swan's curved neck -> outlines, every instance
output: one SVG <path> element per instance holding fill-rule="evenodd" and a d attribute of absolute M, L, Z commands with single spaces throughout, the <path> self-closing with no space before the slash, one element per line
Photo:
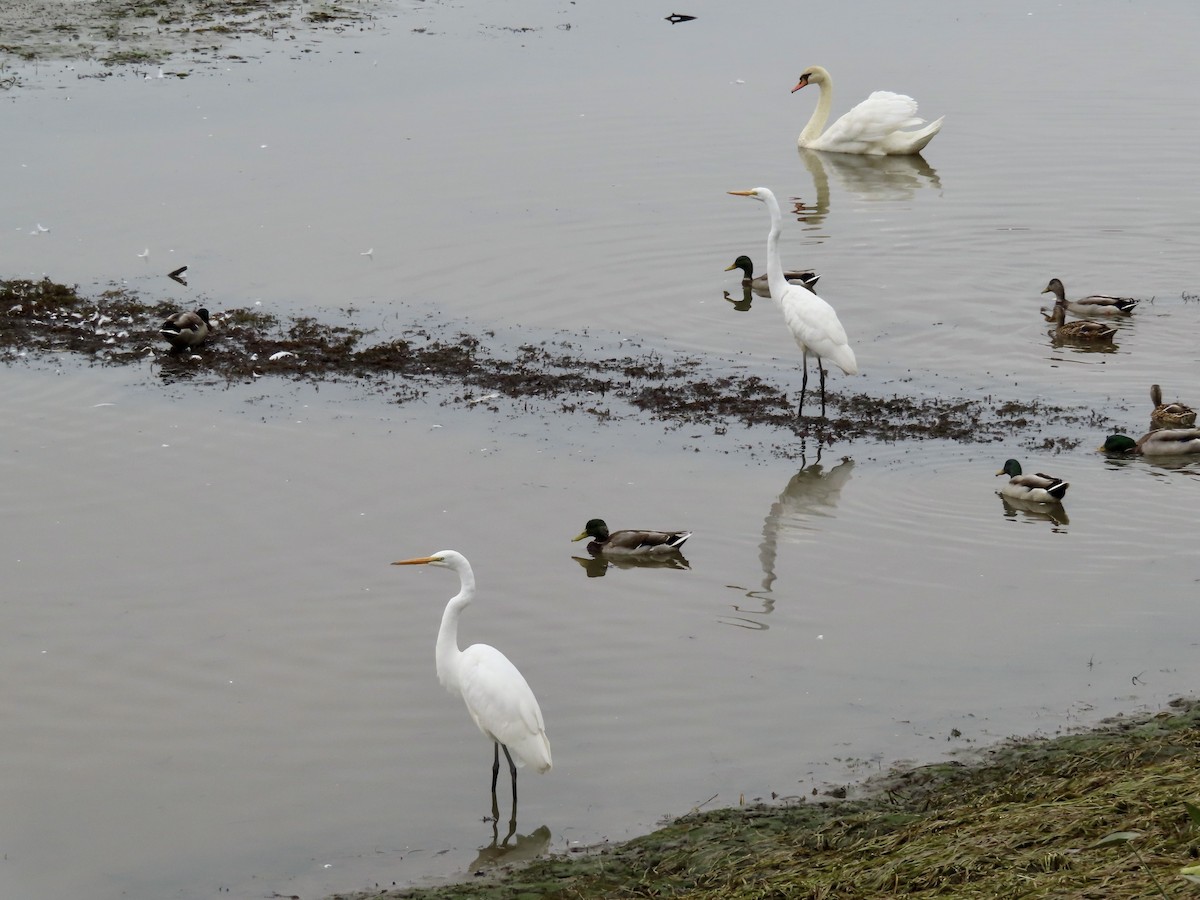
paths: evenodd
<path fill-rule="evenodd" d="M 819 100 L 809 121 L 800 134 L 798 142 L 803 146 L 820 137 L 828 120 L 832 106 L 832 87 L 831 80 L 827 75 L 824 80 L 816 83 L 819 89 Z"/>
<path fill-rule="evenodd" d="M 458 572 L 460 579 L 460 591 L 448 603 L 444 611 L 436 643 L 435 655 L 437 675 L 441 684 L 449 690 L 456 693 L 460 692 L 458 662 L 461 655 L 457 639 L 458 622 L 462 612 L 474 599 L 475 583 L 472 570 Z"/>
<path fill-rule="evenodd" d="M 777 302 L 783 297 L 787 284 L 784 274 L 779 248 L 779 239 L 781 232 L 781 212 L 776 198 L 772 195 L 768 195 L 763 198 L 769 211 L 771 219 L 771 227 L 768 234 L 767 243 L 767 270 L 768 284 L 772 298 Z"/>

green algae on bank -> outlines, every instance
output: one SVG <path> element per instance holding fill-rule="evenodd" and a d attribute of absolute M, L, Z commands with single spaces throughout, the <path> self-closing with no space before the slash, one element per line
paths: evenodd
<path fill-rule="evenodd" d="M 1158 896 L 1156 880 L 1170 896 L 1193 896 L 1177 873 L 1200 857 L 1200 837 L 1185 805 L 1200 797 L 1196 763 L 1200 760 L 1200 702 L 1179 699 L 1159 715 L 1110 719 L 1092 731 L 1053 738 L 1008 742 L 970 763 L 947 763 L 897 770 L 868 782 L 862 799 L 724 809 L 683 816 L 651 834 L 619 845 L 605 845 L 504 870 L 468 883 L 424 889 L 378 890 L 338 894 L 329 900 L 487 900 L 518 897 L 591 898 L 632 897 L 750 898 L 875 898 L 880 896 L 1070 898 L 1117 900 Z M 1138 832 L 1139 856 L 1122 842 L 1100 843 L 1115 832 Z"/>
<path fill-rule="evenodd" d="M 598 421 L 645 416 L 674 429 L 699 428 L 719 436 L 734 428 L 763 428 L 784 433 L 787 443 L 770 451 L 788 457 L 793 435 L 811 436 L 826 443 L 859 437 L 884 441 L 938 439 L 985 443 L 1022 439 L 1025 446 L 1042 450 L 1069 449 L 1080 443 L 1077 435 L 1047 435 L 1049 426 L 1102 431 L 1108 418 L 1087 408 L 1071 408 L 1020 399 L 890 396 L 831 391 L 828 419 L 797 418 L 789 387 L 759 376 L 731 369 L 728 361 L 651 351 L 611 358 L 586 349 L 576 335 L 561 334 L 552 339 L 505 347 L 491 330 L 475 334 L 429 322 L 403 327 L 398 334 L 378 337 L 351 324 L 297 317 L 284 321 L 249 307 L 212 312 L 213 334 L 205 344 L 184 356 L 170 355 L 157 330 L 166 316 L 180 308 L 170 302 L 144 303 L 134 292 L 120 287 L 89 298 L 74 288 L 45 279 L 0 281 L 0 361 L 68 353 L 103 366 L 161 363 L 163 378 L 218 384 L 277 377 L 313 381 L 352 381 L 403 404 L 438 390 L 444 402 L 497 412 L 501 398 L 557 414 L 584 415 Z"/>

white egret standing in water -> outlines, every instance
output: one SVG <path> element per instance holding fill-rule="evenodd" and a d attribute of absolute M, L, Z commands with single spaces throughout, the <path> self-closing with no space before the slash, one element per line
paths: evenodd
<path fill-rule="evenodd" d="M 516 817 L 517 789 L 517 766 L 527 764 L 540 774 L 552 768 L 551 750 L 540 708 L 535 696 L 522 674 L 502 652 L 487 644 L 474 644 L 460 652 L 457 639 L 459 617 L 475 597 L 475 580 L 469 561 L 457 551 L 441 550 L 430 556 L 397 561 L 392 565 L 429 565 L 451 569 L 459 575 L 460 591 L 446 604 L 436 642 L 436 669 L 439 680 L 448 691 L 462 697 L 475 724 L 494 745 L 492 788 L 493 812 L 497 816 L 496 787 L 499 770 L 499 752 L 502 747 L 508 762 L 512 785 L 513 808 L 512 819 Z"/>
<path fill-rule="evenodd" d="M 778 244 L 781 228 L 781 212 L 774 194 L 764 186 L 745 191 L 729 191 L 731 195 L 751 197 L 765 203 L 771 216 L 771 226 L 767 241 L 767 273 L 771 296 L 782 312 L 786 323 L 802 353 L 802 387 L 798 413 L 801 417 L 807 382 L 807 358 L 810 352 L 817 357 L 821 394 L 821 415 L 825 416 L 825 371 L 822 361 L 827 358 L 849 375 L 856 375 L 858 371 L 855 355 L 848 342 L 846 333 L 833 307 L 812 290 L 790 284 L 785 279 Z"/>

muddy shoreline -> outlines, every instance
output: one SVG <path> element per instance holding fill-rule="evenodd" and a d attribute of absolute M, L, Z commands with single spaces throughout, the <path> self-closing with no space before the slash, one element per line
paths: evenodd
<path fill-rule="evenodd" d="M 1079 431 L 1103 432 L 1110 420 L 1089 409 L 1063 407 L 1021 398 L 876 396 L 830 389 L 827 418 L 817 416 L 816 394 L 810 392 L 805 418 L 796 418 L 796 386 L 753 375 L 731 374 L 727 361 L 655 351 L 596 358 L 571 334 L 509 347 L 491 331 L 472 333 L 452 325 L 413 323 L 396 336 L 371 333 L 349 320 L 323 321 L 310 317 L 278 318 L 249 307 L 212 311 L 213 335 L 193 352 L 174 355 L 157 331 L 163 320 L 179 308 L 169 303 L 143 301 L 136 292 L 119 287 L 92 295 L 47 279 L 0 281 L 0 359 L 8 363 L 67 353 L 96 366 L 162 366 L 161 377 L 215 385 L 272 379 L 351 382 L 400 404 L 439 393 L 447 403 L 499 413 L 501 399 L 534 403 L 545 414 L 583 415 L 599 422 L 639 416 L 670 428 L 701 427 L 718 436 L 737 428 L 778 455 L 790 456 L 794 438 L 803 437 L 826 443 L 864 438 L 882 442 L 941 439 L 965 443 L 1015 442 L 1042 453 L 1069 450 L 1080 444 Z"/>
<path fill-rule="evenodd" d="M 1191 884 L 1180 892 L 1181 868 L 1197 865 L 1200 832 L 1193 764 L 1200 749 L 1200 703 L 1181 698 L 1159 713 L 1117 717 L 1079 734 L 1004 742 L 970 759 L 898 768 L 864 784 L 857 799 L 793 798 L 684 815 L 648 835 L 620 844 L 592 847 L 514 867 L 503 861 L 468 882 L 427 889 L 379 889 L 337 894 L 328 900 L 496 900 L 513 897 L 597 898 L 686 896 L 696 898 L 826 898 L 921 897 L 1127 898 L 1186 896 Z"/>

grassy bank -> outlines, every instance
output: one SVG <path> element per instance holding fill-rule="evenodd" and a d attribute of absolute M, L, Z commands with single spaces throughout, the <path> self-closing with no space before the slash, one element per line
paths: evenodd
<path fill-rule="evenodd" d="M 888 896 L 1062 898 L 1200 897 L 1200 886 L 1181 878 L 1179 869 L 1197 862 L 1200 834 L 1185 804 L 1200 802 L 1200 703 L 1180 700 L 1156 716 L 1113 720 L 1090 732 L 1051 739 L 1015 742 L 989 751 L 971 764 L 949 763 L 897 771 L 871 782 L 866 799 L 819 804 L 729 809 L 685 816 L 649 835 L 624 843 L 545 860 L 463 884 L 430 889 L 341 894 L 330 900 L 364 900 L 368 898 L 673 897 L 722 898 L 858 898 Z M 1103 839 L 1120 831 L 1127 834 L 1106 843 Z"/>

